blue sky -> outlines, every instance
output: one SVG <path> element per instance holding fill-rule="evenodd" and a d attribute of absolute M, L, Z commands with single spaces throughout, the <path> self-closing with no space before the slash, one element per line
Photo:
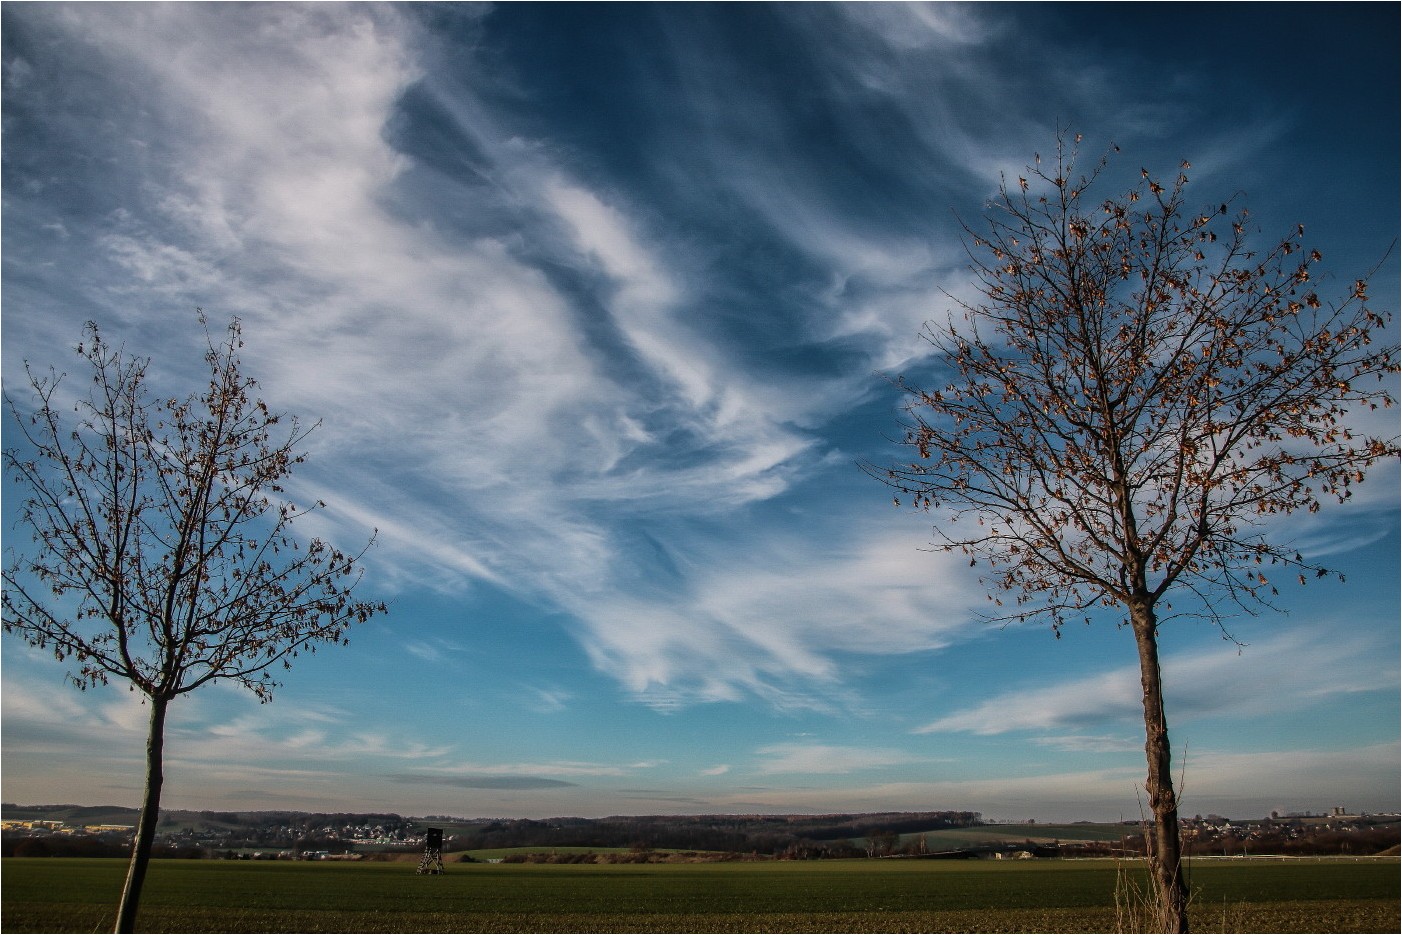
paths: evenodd
<path fill-rule="evenodd" d="M 900 509 L 856 464 L 898 459 L 898 400 L 886 377 L 931 373 L 919 327 L 970 289 L 958 228 L 1065 127 L 1083 133 L 1088 156 L 1119 144 L 1113 178 L 1193 164 L 1191 193 L 1213 205 L 1239 192 L 1268 242 L 1302 222 L 1341 285 L 1381 261 L 1398 230 L 1398 11 L 1396 5 L 286 5 L 6 4 L 3 9 L 3 369 L 7 392 L 22 390 L 23 360 L 66 366 L 85 319 L 154 360 L 157 381 L 178 390 L 200 366 L 194 307 L 245 322 L 245 365 L 274 407 L 323 421 L 290 494 L 330 504 L 305 530 L 351 547 L 379 528 L 365 587 L 392 610 L 353 634 L 351 646 L 300 660 L 271 705 L 218 685 L 178 702 L 168 731 L 166 805 L 181 808 L 283 808 L 497 816 L 968 809 L 1001 819 L 1121 819 L 1140 815 L 1144 766 L 1133 640 L 1110 616 L 1055 639 L 1047 626 L 992 627 L 977 618 L 986 596 L 968 563 L 928 551 L 932 518 Z M 1162 631 L 1171 731 L 1183 763 L 1185 813 L 1399 808 L 1399 474 L 1381 465 L 1348 506 L 1280 523 L 1278 534 L 1349 577 L 1283 590 L 1284 613 L 1234 619 L 1235 647 L 1208 624 L 1179 620 Z M 144 727 L 140 698 L 118 687 L 80 694 L 62 684 L 63 668 L 9 635 L 3 641 L 3 799 L 14 802 L 137 803 Z M 1397 309 L 1396 253 L 1372 281 L 1376 306 Z M 21 540 L 6 487 L 6 543 Z"/>

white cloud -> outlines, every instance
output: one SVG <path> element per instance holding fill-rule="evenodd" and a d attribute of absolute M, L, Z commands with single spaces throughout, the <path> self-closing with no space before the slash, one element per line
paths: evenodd
<path fill-rule="evenodd" d="M 854 787 L 805 783 L 804 788 L 745 789 L 712 801 L 713 808 L 768 809 L 778 811 L 853 811 L 926 810 L 933 808 L 980 810 L 985 817 L 1012 821 L 1034 816 L 1047 820 L 1136 820 L 1146 811 L 1143 765 L 1018 776 L 998 775 L 952 780 L 882 782 Z M 1280 750 L 1255 753 L 1201 752 L 1190 754 L 1184 773 L 1181 814 L 1219 813 L 1237 817 L 1265 816 L 1273 808 L 1317 810 L 1342 803 L 1365 811 L 1396 810 L 1398 746 L 1397 742 L 1336 750 Z"/>
<path fill-rule="evenodd" d="M 745 790 L 717 801 L 718 809 L 743 802 L 745 807 L 790 811 L 820 810 L 827 811 L 875 812 L 896 810 L 924 811 L 932 808 L 981 811 L 987 817 L 1059 816 L 1068 819 L 1134 817 L 1135 788 L 1142 788 L 1143 778 L 1136 768 L 1115 768 L 1036 777 L 993 777 L 965 780 L 938 780 L 927 782 L 884 782 L 854 787 L 813 787 L 794 789 Z"/>
<path fill-rule="evenodd" d="M 355 726 L 344 712 L 330 706 L 260 704 L 252 693 L 231 683 L 217 682 L 199 693 L 179 696 L 171 703 L 167 721 L 167 755 L 173 763 L 270 762 L 289 757 L 306 763 L 373 756 L 414 760 L 445 755 L 450 748 L 425 744 L 408 737 L 392 737 L 389 733 Z M 2 683 L 6 745 L 32 750 L 44 748 L 61 737 L 65 745 L 77 738 L 85 746 L 129 763 L 143 762 L 151 709 L 144 695 L 116 684 L 77 693 L 49 678 L 36 678 L 28 672 L 11 670 Z"/>
<path fill-rule="evenodd" d="M 401 725 L 373 725 L 352 717 L 337 707 L 324 704 L 259 704 L 249 692 L 221 682 L 214 689 L 181 698 L 182 716 L 171 725 L 168 753 L 172 763 L 201 764 L 201 770 L 230 763 L 277 769 L 316 769 L 374 760 L 415 762 L 440 759 L 454 751 L 453 744 L 429 744 L 416 738 L 412 729 L 394 730 Z"/>
<path fill-rule="evenodd" d="M 426 767 L 416 771 L 422 775 L 449 778 L 465 776 L 524 776 L 540 778 L 560 778 L 619 777 L 641 769 L 651 768 L 651 764 L 634 764 L 620 765 L 573 761 L 552 761 L 548 762 L 523 762 L 507 764 L 491 763 L 458 763 L 446 766 Z"/>
<path fill-rule="evenodd" d="M 529 699 L 527 706 L 538 713 L 551 714 L 567 710 L 568 704 L 574 696 L 572 692 L 558 688 L 543 688 L 531 686 L 523 687 Z"/>
<path fill-rule="evenodd" d="M 1123 753 L 1143 750 L 1143 742 L 1127 736 L 1115 735 L 1066 735 L 1061 736 L 1033 737 L 1030 742 L 1043 747 L 1070 752 L 1101 753 Z"/>
<path fill-rule="evenodd" d="M 13 659 L 0 686 L 4 719 L 4 739 L 7 750 L 53 751 L 75 742 L 99 749 L 129 745 L 134 757 L 140 753 L 146 738 L 149 714 L 142 695 L 110 687 L 97 687 L 80 694 L 55 679 L 47 682 L 32 678 Z"/>
<path fill-rule="evenodd" d="M 576 250 L 597 260 L 604 273 L 614 280 L 618 288 L 614 303 L 624 309 L 630 318 L 661 317 L 681 297 L 678 289 L 639 242 L 624 215 L 603 202 L 596 194 L 557 177 L 546 181 L 541 193 L 544 200 L 566 224 Z M 683 371 L 678 382 L 697 391 L 689 395 L 694 406 L 704 403 L 709 393 L 709 387 L 694 387 Z M 679 369 L 679 362 L 669 361 L 668 370 Z"/>
<path fill-rule="evenodd" d="M 990 40 L 1001 30 L 988 14 L 988 8 L 971 7 L 963 4 L 914 2 L 898 4 L 877 4 L 859 3 L 846 5 L 842 10 L 846 16 L 870 29 L 895 48 L 916 49 L 935 46 L 975 44 Z"/>
<path fill-rule="evenodd" d="M 1298 630 L 1240 649 L 1224 646 L 1211 650 L 1169 655 L 1161 660 L 1166 701 L 1171 719 L 1178 720 L 1212 716 L 1239 716 L 1285 710 L 1310 703 L 1327 696 L 1395 687 L 1398 676 L 1395 661 L 1383 661 L 1376 656 L 1376 648 L 1354 639 L 1334 637 L 1334 629 L 1321 627 L 1319 634 Z M 916 733 L 957 732 L 991 735 L 1028 730 L 1047 731 L 1121 722 L 1136 722 L 1143 717 L 1138 666 L 1125 666 L 1061 683 L 1004 692 L 974 706 L 948 714 L 918 729 Z M 1291 684 L 1289 696 L 1282 699 L 1277 687 Z"/>
<path fill-rule="evenodd" d="M 445 658 L 441 650 L 435 646 L 419 640 L 409 640 L 404 643 L 403 647 L 405 651 L 424 661 L 431 662 L 441 662 Z"/>
<path fill-rule="evenodd" d="M 922 551 L 917 531 L 926 522 L 918 517 L 911 526 L 830 516 L 847 531 L 820 548 L 810 537 L 760 536 L 740 546 L 730 543 L 701 546 L 688 558 L 695 567 L 681 594 L 585 595 L 571 609 L 590 626 L 584 645 L 597 665 L 645 701 L 663 708 L 691 701 L 734 700 L 753 693 L 781 707 L 827 710 L 860 704 L 847 692 L 833 688 L 843 680 L 838 654 L 895 654 L 936 650 L 968 635 L 972 609 L 984 599 L 966 563 L 951 555 Z"/>
<path fill-rule="evenodd" d="M 1130 668 L 1122 668 L 1062 684 L 1004 693 L 972 707 L 945 716 L 919 729 L 917 733 L 964 731 L 980 734 L 995 734 L 1018 730 L 1043 730 L 1109 720 L 1131 719 L 1138 711 L 1138 672 Z"/>
<path fill-rule="evenodd" d="M 1316 809 L 1348 803 L 1348 807 L 1372 811 L 1395 810 L 1399 789 L 1398 764 L 1402 759 L 1402 749 L 1396 741 L 1340 750 L 1298 749 L 1243 753 L 1216 751 L 1189 753 L 1184 767 L 1183 812 L 1207 812 L 1199 803 L 1239 802 L 1284 804 L 1287 810 Z M 1254 814 L 1265 814 L 1267 809 L 1258 806 Z M 1242 814 L 1240 807 L 1224 814 Z"/>
<path fill-rule="evenodd" d="M 802 775 L 821 775 L 844 774 L 866 770 L 924 762 L 919 758 L 900 750 L 887 748 L 801 743 L 784 743 L 759 748 L 756 752 L 763 760 L 759 763 L 758 772 L 763 775 L 789 774 Z"/>

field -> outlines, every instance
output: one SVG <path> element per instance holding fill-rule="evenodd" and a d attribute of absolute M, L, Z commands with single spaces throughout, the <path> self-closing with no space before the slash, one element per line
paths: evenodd
<path fill-rule="evenodd" d="M 137 927 L 144 931 L 227 932 L 529 932 L 764 932 L 1115 931 L 1118 925 L 1113 893 L 1119 868 L 1114 861 L 904 861 L 869 860 L 649 866 L 450 864 L 444 876 L 416 876 L 414 864 L 153 861 Z M 1397 859 L 1283 861 L 1201 860 L 1191 866 L 1197 931 L 1390 932 L 1399 931 L 1399 869 Z M 125 862 L 105 859 L 4 859 L 0 925 L 6 932 L 77 932 L 110 930 Z"/>
<path fill-rule="evenodd" d="M 1138 830 L 1117 825 L 1082 823 L 1076 824 L 994 824 L 962 828 L 948 828 L 919 833 L 901 835 L 901 843 L 906 844 L 924 838 L 930 851 L 962 849 L 978 844 L 1031 842 L 1046 844 L 1054 842 L 1095 841 L 1119 841 L 1127 831 L 1132 832 Z"/>

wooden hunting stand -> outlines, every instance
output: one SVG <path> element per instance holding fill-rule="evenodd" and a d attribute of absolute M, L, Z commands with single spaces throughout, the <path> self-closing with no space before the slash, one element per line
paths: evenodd
<path fill-rule="evenodd" d="M 424 851 L 417 871 L 419 875 L 430 874 L 437 875 L 445 872 L 442 856 L 443 830 L 436 828 L 428 828 L 426 834 Z"/>

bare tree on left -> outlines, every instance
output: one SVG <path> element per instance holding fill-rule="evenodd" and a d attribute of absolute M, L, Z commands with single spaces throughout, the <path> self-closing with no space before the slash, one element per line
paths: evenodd
<path fill-rule="evenodd" d="M 5 447 L 2 463 L 26 495 L 19 523 L 30 533 L 30 547 L 12 551 L 3 571 L 4 629 L 72 664 L 68 678 L 81 690 L 117 679 L 144 695 L 150 708 L 144 797 L 118 912 L 115 931 L 132 932 L 159 815 L 165 720 L 172 699 L 219 679 L 242 683 L 267 702 L 276 684 L 269 670 L 321 645 L 345 644 L 348 628 L 386 610 L 383 604 L 354 599 L 365 548 L 349 554 L 316 537 L 302 544 L 292 536 L 292 524 L 325 504 L 298 506 L 286 500 L 282 484 L 304 457 L 299 449 L 312 427 L 268 409 L 241 368 L 242 327 L 236 318 L 216 339 L 203 315 L 208 383 L 182 398 L 156 395 L 146 378 L 150 361 L 110 346 L 91 322 L 76 350 L 88 378 L 72 397 L 58 372 L 27 370 L 32 406 L 4 397 L 25 444 Z"/>

